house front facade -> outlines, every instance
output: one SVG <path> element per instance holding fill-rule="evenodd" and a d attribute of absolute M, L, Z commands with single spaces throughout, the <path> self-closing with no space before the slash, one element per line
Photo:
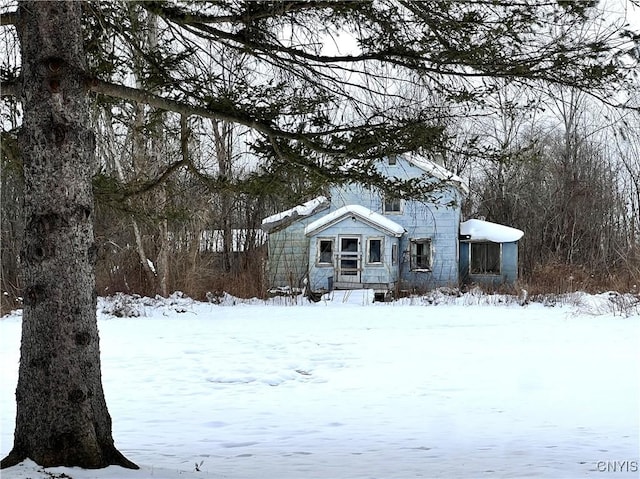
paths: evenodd
<path fill-rule="evenodd" d="M 320 197 L 263 220 L 263 229 L 269 234 L 267 280 L 272 287 L 307 288 L 312 291 L 329 291 L 335 289 L 372 289 L 381 293 L 400 290 L 423 291 L 442 286 L 458 286 L 461 280 L 460 251 L 461 203 L 468 190 L 462 179 L 436 164 L 423 158 L 403 156 L 382 161 L 378 165 L 379 171 L 392 178 L 405 179 L 424 177 L 438 183 L 438 187 L 427 201 L 407 200 L 386 195 L 378 189 L 357 184 L 331 188 L 329 197 Z"/>

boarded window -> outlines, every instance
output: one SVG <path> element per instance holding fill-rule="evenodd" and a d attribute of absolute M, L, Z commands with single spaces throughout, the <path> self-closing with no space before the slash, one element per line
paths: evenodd
<path fill-rule="evenodd" d="M 327 239 L 320 239 L 318 247 L 319 252 L 318 263 L 321 264 L 333 264 L 333 240 Z"/>
<path fill-rule="evenodd" d="M 432 257 L 431 238 L 425 238 L 423 239 L 415 239 L 411 240 L 411 270 L 431 270 L 432 262 Z"/>
<path fill-rule="evenodd" d="M 368 250 L 367 263 L 382 263 L 382 239 L 368 239 Z"/>
<path fill-rule="evenodd" d="M 487 242 L 481 242 L 477 243 L 471 243 L 471 256 L 470 260 L 471 264 L 471 274 L 500 274 L 501 245 L 499 243 Z"/>

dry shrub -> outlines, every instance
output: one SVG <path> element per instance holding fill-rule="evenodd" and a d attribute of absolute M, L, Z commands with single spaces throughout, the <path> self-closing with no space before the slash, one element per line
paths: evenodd
<path fill-rule="evenodd" d="M 239 266 L 231 271 L 224 271 L 219 255 L 212 253 L 195 253 L 186 251 L 174 253 L 170 258 L 169 290 L 182 292 L 193 299 L 206 300 L 207 294 L 220 295 L 224 292 L 241 298 L 264 297 L 263 252 L 253 252 L 245 258 L 240 258 Z M 110 251 L 108 257 L 103 257 L 97 266 L 97 289 L 100 296 L 112 295 L 118 292 L 154 297 L 157 293 L 157 284 L 150 284 L 136 252 L 131 249 L 116 251 Z"/>
<path fill-rule="evenodd" d="M 98 259 L 96 266 L 96 289 L 99 296 L 108 296 L 120 292 L 130 294 L 138 294 L 142 296 L 155 296 L 155 285 L 149 283 L 137 253 L 133 248 L 120 248 L 113 244 L 100 247 Z"/>
<path fill-rule="evenodd" d="M 233 261 L 234 267 L 229 271 L 225 271 L 222 265 L 222 259 L 220 255 L 215 253 L 189 253 L 174 255 L 170 269 L 170 290 L 180 290 L 194 299 L 203 300 L 207 299 L 207 294 L 220 295 L 224 292 L 241 298 L 263 297 L 265 292 L 263 267 L 264 261 L 264 251 L 256 250 L 246 253 L 240 253 Z"/>
<path fill-rule="evenodd" d="M 545 264 L 536 266 L 532 271 L 523 277 L 523 286 L 531 295 L 569 293 L 579 291 L 590 293 L 599 293 L 605 291 L 636 292 L 638 283 L 640 279 L 637 273 L 626 267 L 612 267 L 605 271 L 598 269 L 591 269 L 581 265 L 572 265 L 554 261 Z"/>

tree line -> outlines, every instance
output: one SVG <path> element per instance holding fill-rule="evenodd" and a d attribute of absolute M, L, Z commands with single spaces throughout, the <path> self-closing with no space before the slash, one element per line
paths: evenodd
<path fill-rule="evenodd" d="M 119 102 L 104 108 L 97 99 L 92 103 L 91 126 L 96 133 L 99 168 L 92 180 L 96 199 L 97 289 L 102 296 L 120 292 L 165 296 L 177 290 L 200 299 L 208 293 L 225 291 L 244 297 L 265 295 L 266 287 L 263 276 L 266 237 L 260 232 L 261 219 L 323 192 L 326 182 L 288 165 L 265 174 L 259 161 L 241 140 L 248 132 L 229 122 L 191 119 L 185 121 L 156 110 Z M 470 181 L 471 193 L 464 206 L 465 216 L 482 218 L 521 229 L 526 233 L 520 245 L 521 286 L 541 293 L 576 290 L 599 291 L 609 289 L 634 290 L 639 281 L 640 173 L 638 110 L 629 105 L 623 109 L 609 107 L 579 90 L 569 87 L 543 92 L 527 92 L 503 82 L 491 97 L 495 110 L 468 120 L 449 121 L 445 129 L 450 138 L 439 146 L 444 165 Z M 4 309 L 16 306 L 22 290 L 19 262 L 24 227 L 22 166 L 13 129 L 3 131 L 2 162 L 2 280 Z M 21 111 L 16 103 L 4 111 L 11 124 L 19 125 Z M 459 141 L 474 148 L 460 149 Z"/>

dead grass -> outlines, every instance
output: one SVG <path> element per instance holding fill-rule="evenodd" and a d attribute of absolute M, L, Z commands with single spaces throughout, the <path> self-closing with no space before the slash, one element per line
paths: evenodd
<path fill-rule="evenodd" d="M 530 274 L 524 276 L 518 287 L 526 289 L 530 295 L 561 294 L 579 291 L 594 294 L 609 291 L 617 291 L 623 293 L 637 293 L 640 282 L 640 277 L 636 272 L 624 267 L 610 269 L 609 271 L 591 270 L 585 267 L 552 262 L 535 268 Z"/>
<path fill-rule="evenodd" d="M 567 301 L 571 293 L 582 292 L 594 294 L 612 291 L 637 297 L 640 292 L 640 267 L 636 267 L 640 262 L 634 256 L 619 264 L 611 266 L 608 271 L 592 270 L 585 267 L 553 262 L 537 266 L 530 273 L 522 275 L 516 285 L 491 287 L 472 286 L 461 288 L 462 293 L 474 287 L 480 292 L 490 295 L 509 295 L 522 304 L 531 301 L 550 303 Z M 212 253 L 200 254 L 186 251 L 173 254 L 171 259 L 169 285 L 169 291 L 181 291 L 192 299 L 205 300 L 227 293 L 239 298 L 265 298 L 268 285 L 264 280 L 265 251 L 254 251 L 252 255 L 237 259 L 234 271 L 224 271 L 219 257 Z M 134 249 L 124 249 L 113 247 L 102 251 L 96 269 L 97 291 L 100 296 L 112 295 L 118 292 L 155 297 L 157 285 L 150 284 Z M 0 298 L 0 316 L 21 307 L 18 288 L 9 288 L 5 277 L 5 290 Z M 428 293 L 398 289 L 395 297 L 414 296 L 418 293 Z M 621 307 L 629 309 L 625 302 Z M 460 291 L 454 286 L 451 291 Z M 627 300 L 627 295 L 618 301 Z M 640 307 L 634 302 L 633 308 Z"/>

